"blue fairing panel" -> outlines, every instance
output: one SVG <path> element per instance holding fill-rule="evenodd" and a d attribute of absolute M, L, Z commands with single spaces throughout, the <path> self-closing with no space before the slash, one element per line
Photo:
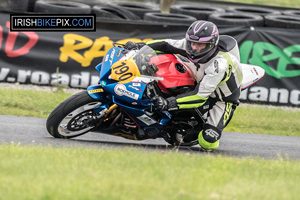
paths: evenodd
<path fill-rule="evenodd" d="M 142 98 L 146 87 L 146 83 L 136 82 L 128 82 L 130 83 L 119 84 L 121 83 L 116 83 L 103 86 L 105 90 L 106 91 L 113 95 L 116 98 L 122 101 L 124 101 L 133 105 L 137 105 L 141 106 L 148 107 L 149 103 L 147 102 L 150 100 L 145 100 Z"/>
<path fill-rule="evenodd" d="M 101 71 L 102 63 L 98 64 L 95 68 L 100 74 Z"/>
<path fill-rule="evenodd" d="M 111 66 L 121 58 L 124 54 L 122 52 L 123 48 L 115 47 L 113 47 L 106 53 L 103 59 L 102 65 L 100 71 L 100 80 L 107 80 L 109 75 L 111 74 Z"/>
<path fill-rule="evenodd" d="M 113 98 L 113 102 L 120 106 L 122 109 L 124 111 L 141 127 L 146 127 L 151 128 L 149 127 L 156 128 L 160 128 L 171 119 L 171 115 L 167 112 L 165 112 L 161 113 L 161 120 L 159 121 L 157 121 L 153 118 L 146 112 L 145 113 L 145 108 L 141 108 L 143 107 L 137 105 L 133 105 L 124 101 L 122 101 L 116 98 Z"/>
<path fill-rule="evenodd" d="M 94 99 L 98 101 L 102 101 L 104 103 L 107 101 L 109 101 L 108 97 L 110 97 L 110 95 L 104 91 L 103 87 L 100 85 L 97 85 L 93 86 L 89 86 L 87 89 L 87 93 Z"/>

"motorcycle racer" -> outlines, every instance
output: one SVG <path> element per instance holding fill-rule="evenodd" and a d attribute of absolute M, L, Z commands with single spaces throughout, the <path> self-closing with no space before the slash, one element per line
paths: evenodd
<path fill-rule="evenodd" d="M 203 129 L 197 134 L 186 135 L 183 140 L 187 142 L 198 138 L 199 145 L 206 150 L 214 149 L 218 147 L 223 129 L 227 126 L 231 119 L 238 104 L 241 90 L 241 84 L 243 76 L 240 62 L 240 58 L 237 43 L 235 39 L 229 36 L 223 36 L 219 35 L 218 28 L 211 22 L 200 20 L 192 23 L 188 29 L 184 38 L 177 40 L 172 39 L 160 40 L 156 40 L 146 43 L 153 49 L 166 53 L 179 54 L 188 58 L 193 64 L 191 68 L 197 81 L 197 84 L 194 90 L 174 97 L 165 98 L 160 96 L 155 96 L 152 100 L 156 109 L 161 111 L 166 110 L 188 109 L 197 108 L 202 111 L 207 107 L 210 109 L 203 115 L 206 121 Z M 124 47 L 128 49 L 138 48 L 140 44 L 136 44 L 130 41 Z"/>

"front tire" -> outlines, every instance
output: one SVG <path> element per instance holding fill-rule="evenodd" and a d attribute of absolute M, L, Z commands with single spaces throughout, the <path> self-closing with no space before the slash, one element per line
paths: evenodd
<path fill-rule="evenodd" d="M 71 138 L 79 136 L 84 134 L 92 130 L 96 126 L 92 125 L 89 125 L 88 121 L 93 115 L 93 110 L 103 104 L 90 97 L 86 91 L 82 91 L 72 96 L 65 100 L 56 107 L 50 114 L 47 120 L 46 125 L 48 131 L 53 137 L 58 138 Z"/>

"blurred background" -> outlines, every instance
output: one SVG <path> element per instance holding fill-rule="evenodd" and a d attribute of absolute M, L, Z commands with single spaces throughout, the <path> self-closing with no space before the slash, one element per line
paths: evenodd
<path fill-rule="evenodd" d="M 128 41 L 143 42 L 158 39 L 179 39 L 183 37 L 189 25 L 196 20 L 208 20 L 213 22 L 218 26 L 220 34 L 229 35 L 233 37 L 238 41 L 242 63 L 260 66 L 266 71 L 265 77 L 242 93 L 241 100 L 250 102 L 300 107 L 300 87 L 299 83 L 300 71 L 300 5 L 299 0 L 221 0 L 217 1 L 191 0 L 187 1 L 171 0 L 146 0 L 126 1 L 112 0 L 108 1 L 100 0 L 0 0 L 0 82 L 43 85 L 50 85 L 59 84 L 76 88 L 85 88 L 91 84 L 97 83 L 99 77 L 94 68 L 101 61 L 106 52 L 113 46 L 113 42 L 124 43 Z M 11 13 L 46 14 L 96 14 L 96 30 L 88 32 L 52 31 L 14 32 L 10 30 L 10 17 Z"/>
<path fill-rule="evenodd" d="M 50 0 L 58 3 L 66 1 L 84 3 L 92 6 L 103 3 L 117 3 L 119 2 L 136 3 L 137 8 L 140 3 L 153 6 L 160 7 L 163 12 L 171 6 L 175 4 L 191 4 L 200 3 L 200 5 L 218 6 L 223 8 L 227 8 L 228 6 L 241 4 L 245 5 L 255 5 L 277 7 L 280 9 L 289 8 L 298 9 L 300 8 L 300 4 L 298 0 L 271 0 L 273 1 L 267 0 L 220 0 L 216 1 L 208 0 L 190 0 L 186 1 L 180 0 L 111 0 L 109 1 L 101 0 Z M 3 9 L 19 11 L 30 11 L 30 12 L 34 11 L 34 6 L 37 1 L 46 1 L 44 0 L 0 0 L 0 8 Z"/>

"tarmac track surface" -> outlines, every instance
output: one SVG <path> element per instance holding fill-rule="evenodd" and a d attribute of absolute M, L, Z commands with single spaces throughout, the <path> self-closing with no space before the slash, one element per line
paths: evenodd
<path fill-rule="evenodd" d="M 147 151 L 172 151 L 182 153 L 195 153 L 200 155 L 208 154 L 205 152 L 201 151 L 198 145 L 191 147 L 181 147 L 176 149 L 168 144 L 162 139 L 152 139 L 141 141 L 135 141 L 109 135 L 91 132 L 73 139 L 57 139 L 48 134 L 46 127 L 46 119 L 42 118 L 22 117 L 16 116 L 0 115 L 0 144 L 10 144 L 12 143 L 24 145 L 38 145 L 58 147 L 70 147 L 77 146 L 81 147 L 112 148 L 122 148 L 129 147 L 140 148 Z M 277 136 L 256 134 L 224 132 L 221 139 L 219 148 L 209 153 L 211 155 L 223 155 L 243 158 L 244 157 L 259 157 L 267 159 L 282 159 L 300 160 L 300 137 Z"/>

